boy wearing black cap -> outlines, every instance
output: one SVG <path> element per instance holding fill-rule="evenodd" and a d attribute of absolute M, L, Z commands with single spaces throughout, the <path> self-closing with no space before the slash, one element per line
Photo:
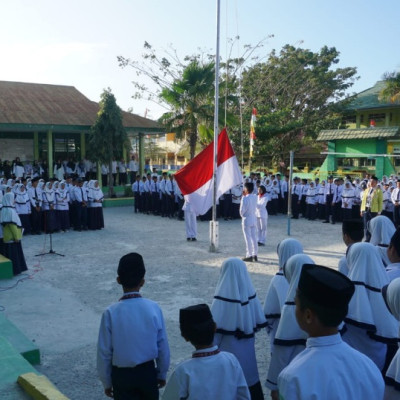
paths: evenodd
<path fill-rule="evenodd" d="M 216 326 L 209 308 L 206 304 L 194 305 L 180 310 L 180 327 L 182 336 L 186 341 L 190 341 L 196 349 L 191 358 L 178 365 L 168 382 L 163 395 L 163 400 L 194 399 L 219 399 L 223 400 L 250 399 L 250 395 L 242 369 L 236 357 L 232 353 L 218 351 L 218 346 L 213 346 L 213 342 Z"/>
<path fill-rule="evenodd" d="M 129 253 L 121 258 L 119 264 L 117 282 L 122 285 L 124 293 L 119 302 L 109 306 L 103 314 L 100 327 L 97 349 L 97 370 L 104 387 L 106 395 L 117 400 L 140 399 L 156 400 L 160 397 L 157 389 L 164 386 L 170 359 L 168 342 L 162 312 L 158 304 L 141 296 L 139 292 L 144 283 L 145 268 L 142 256 L 137 253 Z M 155 367 L 154 360 L 156 360 L 157 367 Z"/>
<path fill-rule="evenodd" d="M 354 284 L 342 274 L 329 268 L 311 264 L 305 264 L 302 268 L 296 296 L 296 318 L 299 325 L 310 336 L 307 340 L 306 349 L 293 359 L 291 363 L 280 373 L 278 380 L 279 395 L 281 400 L 304 399 L 321 399 L 325 400 L 342 399 L 383 399 L 384 389 L 384 383 L 381 373 L 372 360 L 343 342 L 337 328 L 347 314 L 349 303 L 354 292 Z"/>

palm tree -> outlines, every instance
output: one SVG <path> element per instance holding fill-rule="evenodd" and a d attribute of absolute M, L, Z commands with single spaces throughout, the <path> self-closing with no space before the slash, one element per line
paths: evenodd
<path fill-rule="evenodd" d="M 385 88 L 380 92 L 379 97 L 382 100 L 388 101 L 392 103 L 400 103 L 400 72 L 391 72 L 384 75 L 385 84 Z"/>
<path fill-rule="evenodd" d="M 171 131 L 175 132 L 178 138 L 186 136 L 189 143 L 191 160 L 195 155 L 196 145 L 200 134 L 207 134 L 212 127 L 214 110 L 213 105 L 215 66 L 212 62 L 204 64 L 200 64 L 198 60 L 193 60 L 184 69 L 181 78 L 175 80 L 172 84 L 170 88 L 165 88 L 161 91 L 160 98 L 170 105 L 171 111 L 164 114 L 159 121 Z"/>

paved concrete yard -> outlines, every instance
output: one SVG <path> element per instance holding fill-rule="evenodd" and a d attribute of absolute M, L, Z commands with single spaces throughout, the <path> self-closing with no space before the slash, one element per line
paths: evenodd
<path fill-rule="evenodd" d="M 147 268 L 146 283 L 142 291 L 143 295 L 157 301 L 163 309 L 171 351 L 171 370 L 180 361 L 190 356 L 193 348 L 180 337 L 178 322 L 178 308 L 204 302 L 211 305 L 222 262 L 226 257 L 246 255 L 240 220 L 219 222 L 219 253 L 209 253 L 209 222 L 198 222 L 198 242 L 186 242 L 184 222 L 170 219 L 133 213 L 133 207 L 104 209 L 106 229 L 99 231 L 58 233 L 53 236 L 53 250 L 66 255 L 62 257 L 52 254 L 35 258 L 44 249 L 49 250 L 49 237 L 44 235 L 23 238 L 23 247 L 31 276 L 10 290 L 0 292 L 0 304 L 6 317 L 40 347 L 42 364 L 36 368 L 44 374 L 69 398 L 75 400 L 93 400 L 106 399 L 95 369 L 97 333 L 102 312 L 109 304 L 118 300 L 121 295 L 121 288 L 115 281 L 117 264 L 122 255 L 134 251 L 142 254 Z M 302 242 L 306 252 L 317 263 L 336 268 L 340 257 L 345 253 L 345 247 L 341 238 L 341 225 L 324 224 L 300 219 L 291 222 L 291 237 L 296 238 Z M 271 216 L 269 220 L 267 246 L 259 248 L 259 263 L 249 263 L 248 268 L 262 305 L 271 276 L 278 270 L 276 249 L 278 242 L 287 237 L 287 220 L 285 216 Z M 256 340 L 260 377 L 263 384 L 266 377 L 269 359 L 269 343 L 265 332 L 259 332 Z M 10 286 L 18 280 L 20 276 L 9 280 L 0 281 L 0 287 Z M 27 398 L 19 393 L 9 394 L 7 398 L 20 399 Z"/>

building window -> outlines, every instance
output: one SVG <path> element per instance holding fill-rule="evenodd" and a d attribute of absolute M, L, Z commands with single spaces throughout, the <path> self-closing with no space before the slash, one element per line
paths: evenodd
<path fill-rule="evenodd" d="M 369 123 L 372 119 L 373 120 L 376 122 L 384 122 L 385 120 L 385 113 L 378 113 L 374 114 L 369 114 L 368 117 Z"/>
<path fill-rule="evenodd" d="M 349 124 L 356 123 L 356 115 L 345 115 L 347 116 L 343 116 L 342 120 L 342 124 L 345 125 Z"/>

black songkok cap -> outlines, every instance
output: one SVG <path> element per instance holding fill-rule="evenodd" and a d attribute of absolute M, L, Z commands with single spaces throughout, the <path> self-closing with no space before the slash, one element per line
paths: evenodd
<path fill-rule="evenodd" d="M 180 324 L 186 326 L 190 326 L 202 324 L 206 322 L 213 321 L 212 315 L 208 305 L 204 304 L 199 304 L 197 305 L 191 306 L 181 309 L 180 308 L 180 313 L 179 320 Z"/>
<path fill-rule="evenodd" d="M 361 219 L 349 219 L 347 220 L 343 220 L 342 225 L 342 231 L 345 232 L 363 231 L 364 227 L 363 220 Z"/>
<path fill-rule="evenodd" d="M 397 229 L 391 238 L 390 243 L 395 247 L 396 251 L 400 257 L 400 229 Z"/>
<path fill-rule="evenodd" d="M 312 264 L 303 264 L 298 286 L 299 291 L 309 300 L 316 305 L 328 308 L 338 309 L 339 308 L 347 307 L 350 300 L 355 290 L 354 284 L 351 280 L 341 273 L 332 269 L 323 266 Z"/>
<path fill-rule="evenodd" d="M 120 279 L 122 285 L 126 287 L 133 287 L 138 285 L 145 275 L 145 268 L 143 259 L 141 255 L 137 253 L 128 253 L 120 259 L 117 272 Z"/>
<path fill-rule="evenodd" d="M 32 184 L 34 182 L 40 181 L 39 180 L 40 178 L 37 176 L 31 179 Z"/>

